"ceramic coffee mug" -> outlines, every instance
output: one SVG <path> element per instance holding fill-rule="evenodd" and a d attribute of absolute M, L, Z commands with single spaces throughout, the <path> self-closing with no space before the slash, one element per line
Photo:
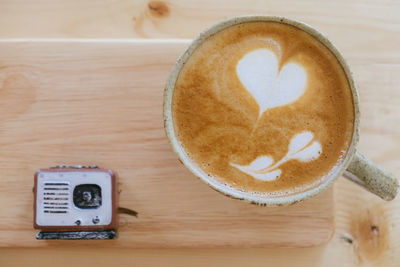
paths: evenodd
<path fill-rule="evenodd" d="M 359 100 L 357 91 L 352 75 L 346 62 L 342 56 L 331 42 L 321 33 L 307 24 L 297 21 L 281 17 L 269 16 L 243 16 L 241 17 L 235 17 L 215 24 L 195 38 L 186 50 L 178 59 L 173 68 L 167 81 L 164 93 L 164 124 L 166 133 L 173 149 L 183 164 L 194 174 L 216 190 L 226 195 L 254 203 L 268 205 L 281 205 L 292 204 L 304 200 L 321 192 L 333 183 L 336 179 L 342 175 L 373 193 L 386 200 L 392 200 L 397 194 L 399 187 L 399 182 L 394 176 L 370 161 L 356 151 L 356 147 L 359 139 Z M 318 186 L 305 191 L 291 195 L 275 197 L 271 197 L 259 196 L 245 192 L 240 191 L 222 184 L 202 171 L 187 155 L 177 139 L 173 123 L 172 110 L 172 100 L 176 81 L 182 67 L 196 48 L 212 35 L 224 29 L 237 24 L 255 21 L 270 21 L 288 24 L 298 28 L 308 33 L 325 45 L 335 56 L 343 68 L 350 86 L 352 92 L 354 108 L 354 130 L 348 152 L 340 167 Z"/>

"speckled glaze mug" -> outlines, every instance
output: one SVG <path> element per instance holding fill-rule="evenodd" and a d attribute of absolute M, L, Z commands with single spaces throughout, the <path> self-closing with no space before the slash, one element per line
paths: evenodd
<path fill-rule="evenodd" d="M 399 182 L 394 176 L 370 161 L 355 150 L 359 139 L 359 99 L 356 87 L 352 75 L 346 62 L 342 56 L 332 43 L 321 33 L 307 24 L 297 21 L 281 17 L 271 16 L 242 16 L 232 18 L 218 23 L 212 26 L 195 38 L 189 46 L 178 59 L 173 68 L 167 81 L 164 93 L 164 124 L 166 133 L 173 149 L 183 164 L 195 175 L 201 179 L 213 188 L 225 195 L 255 203 L 272 206 L 292 204 L 309 198 L 321 192 L 333 183 L 336 179 L 342 175 L 385 200 L 390 200 L 394 199 L 399 189 Z M 172 102 L 174 91 L 176 81 L 182 67 L 197 47 L 201 44 L 209 37 L 222 30 L 234 25 L 257 21 L 267 21 L 283 23 L 296 27 L 306 32 L 315 38 L 323 44 L 333 53 L 337 60 L 341 65 L 345 73 L 352 92 L 354 111 L 354 123 L 352 139 L 347 153 L 339 168 L 334 172 L 330 176 L 317 186 L 299 193 L 276 197 L 271 197 L 259 196 L 235 189 L 224 184 L 209 176 L 198 167 L 187 155 L 177 138 L 174 128 L 172 110 Z"/>

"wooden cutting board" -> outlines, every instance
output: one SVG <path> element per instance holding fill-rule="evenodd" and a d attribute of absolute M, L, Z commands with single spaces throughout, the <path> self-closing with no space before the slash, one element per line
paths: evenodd
<path fill-rule="evenodd" d="M 333 196 L 331 188 L 313 199 L 292 206 L 275 208 L 262 207 L 231 199 L 211 189 L 182 166 L 173 153 L 163 131 L 162 100 L 164 83 L 175 60 L 188 44 L 187 40 L 2 40 L 0 46 L 0 247 L 92 246 L 148 248 L 171 247 L 252 247 L 283 246 L 298 247 L 318 245 L 330 239 L 334 229 Z M 32 208 L 33 198 L 32 189 L 34 172 L 39 168 L 54 166 L 61 163 L 70 164 L 97 165 L 117 171 L 120 178 L 120 206 L 139 212 L 138 218 L 120 213 L 119 239 L 100 241 L 39 241 L 35 239 L 35 231 L 32 226 L 33 214 Z"/>

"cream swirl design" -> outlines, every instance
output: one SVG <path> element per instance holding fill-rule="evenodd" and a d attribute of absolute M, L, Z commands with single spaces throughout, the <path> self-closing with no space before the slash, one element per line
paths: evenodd
<path fill-rule="evenodd" d="M 258 119 L 262 116 L 265 111 L 271 108 L 287 105 L 296 101 L 303 95 L 306 89 L 307 75 L 303 67 L 295 63 L 289 63 L 284 65 L 279 72 L 279 62 L 275 53 L 268 49 L 257 49 L 246 54 L 238 63 L 236 67 L 237 75 L 242 84 L 253 97 L 259 106 L 259 114 Z M 290 160 L 297 160 L 305 162 L 311 161 L 317 159 L 322 151 L 321 145 L 318 141 L 314 141 L 314 136 L 312 132 L 306 131 L 294 136 L 291 140 L 287 154 L 280 160 L 274 164 L 274 159 L 269 156 L 261 156 L 257 158 L 248 165 L 241 165 L 230 162 L 230 165 L 247 174 L 257 179 L 264 181 L 271 181 L 276 179 L 281 176 L 282 171 L 279 166 Z"/>
<path fill-rule="evenodd" d="M 275 53 L 268 49 L 258 49 L 246 54 L 237 64 L 236 71 L 240 81 L 251 95 L 252 95 L 259 106 L 259 119 L 267 109 L 286 105 L 294 102 L 302 96 L 306 88 L 307 77 L 306 72 L 303 67 L 295 63 L 289 63 L 283 66 L 279 72 L 279 62 Z"/>
<path fill-rule="evenodd" d="M 298 160 L 304 162 L 308 162 L 314 160 L 318 158 L 322 152 L 321 144 L 317 141 L 313 140 L 315 136 L 310 132 L 306 131 L 296 135 L 292 138 L 290 142 L 288 151 L 286 155 L 280 160 L 274 164 L 273 158 L 269 156 L 261 156 L 253 161 L 248 165 L 243 166 L 238 164 L 230 163 L 230 165 L 251 176 L 257 179 L 264 181 L 271 181 L 276 179 L 280 176 L 282 172 L 279 166 L 290 160 Z"/>

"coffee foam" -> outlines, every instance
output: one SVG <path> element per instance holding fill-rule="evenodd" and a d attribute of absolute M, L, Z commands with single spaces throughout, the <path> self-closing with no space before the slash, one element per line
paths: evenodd
<path fill-rule="evenodd" d="M 264 181 L 272 181 L 280 177 L 282 170 L 278 168 L 283 164 L 290 160 L 298 160 L 302 162 L 308 162 L 314 160 L 318 158 L 322 152 L 322 148 L 319 142 L 314 140 L 314 135 L 310 132 L 304 132 L 299 134 L 298 134 L 291 139 L 287 153 L 282 159 L 275 163 L 273 158 L 269 156 L 261 156 L 254 160 L 249 165 L 243 166 L 238 164 L 230 163 L 230 165 L 251 176 L 257 179 Z"/>
<path fill-rule="evenodd" d="M 279 70 L 279 60 L 273 51 L 266 49 L 257 49 L 246 54 L 238 63 L 236 69 L 237 74 L 240 80 L 243 85 L 255 99 L 259 106 L 259 118 L 268 109 L 289 104 L 295 101 L 304 93 L 306 85 L 306 73 L 303 67 L 295 63 L 288 63 Z"/>
<path fill-rule="evenodd" d="M 346 155 L 353 133 L 354 114 L 351 91 L 342 67 L 331 52 L 325 46 L 308 34 L 292 26 L 273 22 L 250 22 L 230 27 L 210 37 L 196 49 L 180 71 L 175 87 L 172 103 L 172 111 L 175 133 L 184 150 L 203 172 L 217 181 L 236 190 L 253 194 L 274 196 L 301 191 L 319 184 L 337 170 Z M 303 148 L 294 158 L 291 148 L 299 146 L 303 144 Z M 275 84 L 267 88 L 266 83 Z M 278 85 L 281 78 L 283 85 Z"/>

